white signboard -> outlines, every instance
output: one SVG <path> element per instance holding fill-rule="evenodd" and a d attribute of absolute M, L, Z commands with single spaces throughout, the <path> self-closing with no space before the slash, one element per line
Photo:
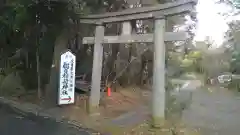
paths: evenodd
<path fill-rule="evenodd" d="M 58 94 L 59 95 L 58 100 L 58 104 L 61 105 L 66 104 L 70 104 L 74 103 L 75 84 L 75 71 L 76 59 L 75 55 L 71 52 L 69 51 L 67 51 L 61 55 L 60 62 L 60 70 Z"/>

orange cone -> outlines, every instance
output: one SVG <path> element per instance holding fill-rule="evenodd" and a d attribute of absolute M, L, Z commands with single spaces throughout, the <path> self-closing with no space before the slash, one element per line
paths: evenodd
<path fill-rule="evenodd" d="M 108 85 L 107 90 L 107 96 L 110 97 L 111 95 L 111 89 Z"/>

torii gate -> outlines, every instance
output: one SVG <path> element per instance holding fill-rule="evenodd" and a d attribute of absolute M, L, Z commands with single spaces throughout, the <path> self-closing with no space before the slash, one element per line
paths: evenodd
<path fill-rule="evenodd" d="M 164 4 L 160 4 L 150 7 L 143 7 L 139 8 L 129 9 L 119 12 L 112 12 L 103 14 L 95 15 L 91 15 L 80 18 L 80 22 L 90 24 L 96 25 L 95 33 L 95 37 L 84 37 L 82 43 L 85 44 L 94 44 L 93 63 L 92 76 L 92 80 L 90 96 L 89 101 L 89 112 L 95 112 L 99 105 L 100 97 L 100 86 L 102 70 L 103 48 L 103 44 L 108 43 L 121 43 L 144 42 L 154 42 L 154 61 L 153 77 L 152 112 L 153 124 L 156 128 L 162 125 L 165 118 L 165 54 L 165 45 L 164 41 L 173 41 L 186 40 L 189 36 L 184 32 L 165 32 L 166 17 L 173 16 L 186 13 L 190 13 L 193 9 L 197 2 L 194 0 L 185 0 L 185 1 L 169 3 Z M 154 34 L 131 34 L 131 29 L 130 20 L 139 20 L 142 19 L 154 19 Z M 108 23 L 113 23 L 116 22 L 123 22 L 123 31 L 122 35 L 118 36 L 104 36 L 104 25 Z"/>

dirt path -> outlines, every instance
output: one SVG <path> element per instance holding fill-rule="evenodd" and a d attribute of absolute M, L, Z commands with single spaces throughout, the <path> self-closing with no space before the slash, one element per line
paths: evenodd
<path fill-rule="evenodd" d="M 203 90 L 197 89 L 199 90 L 194 91 L 193 96 L 193 101 L 190 108 L 186 110 L 185 110 L 183 118 L 184 122 L 188 125 L 199 130 L 202 135 L 236 135 L 240 134 L 240 93 L 238 94 L 228 91 L 225 89 L 217 89 L 213 91 Z M 191 84 L 189 85 L 193 85 L 195 84 Z"/>

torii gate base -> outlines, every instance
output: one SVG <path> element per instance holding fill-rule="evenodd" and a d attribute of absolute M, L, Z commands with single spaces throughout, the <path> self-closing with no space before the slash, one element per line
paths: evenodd
<path fill-rule="evenodd" d="M 128 35 L 132 38 L 135 37 L 134 41 L 129 41 L 126 35 L 117 37 L 118 38 L 109 36 L 110 43 L 118 43 L 143 42 L 154 42 L 154 56 L 153 60 L 154 64 L 153 73 L 153 79 L 152 102 L 152 125 L 155 127 L 160 127 L 164 124 L 165 118 L 165 112 L 166 104 L 165 100 L 166 96 L 165 87 L 165 45 L 164 41 L 165 33 L 165 25 L 166 21 L 165 17 L 172 16 L 184 13 L 188 13 L 192 11 L 197 1 L 191 0 L 185 0 L 185 1 L 163 4 L 156 5 L 153 7 L 145 7 L 133 9 L 128 9 L 124 11 L 118 12 L 107 13 L 102 15 L 92 15 L 80 18 L 81 23 L 95 24 L 96 26 L 95 34 L 95 38 L 87 37 L 83 39 L 83 44 L 88 44 L 88 39 L 90 39 L 89 43 L 94 43 L 93 65 L 92 80 L 92 86 L 89 101 L 88 109 L 90 113 L 94 113 L 98 112 L 99 103 L 100 97 L 100 87 L 102 67 L 103 48 L 102 44 L 109 43 L 104 36 L 104 24 L 108 23 L 117 22 L 127 22 L 131 20 L 140 19 L 154 19 L 154 27 L 153 40 L 149 39 L 149 34 L 145 34 L 138 36 Z M 182 36 L 185 41 L 187 37 Z M 172 40 L 173 41 L 177 39 L 181 40 L 177 38 Z"/>

